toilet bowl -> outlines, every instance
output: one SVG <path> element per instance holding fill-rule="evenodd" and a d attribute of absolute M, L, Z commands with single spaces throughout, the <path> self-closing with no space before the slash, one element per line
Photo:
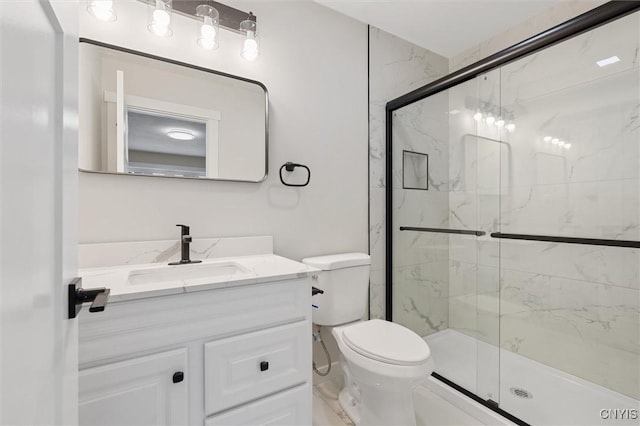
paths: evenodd
<path fill-rule="evenodd" d="M 433 363 L 428 345 L 416 334 L 404 327 L 390 322 L 375 319 L 336 327 L 332 331 L 340 351 L 340 364 L 344 375 L 345 385 L 339 395 L 339 402 L 344 411 L 356 425 L 398 425 L 415 426 L 415 413 L 412 394 L 414 387 L 427 378 L 433 371 Z"/>
<path fill-rule="evenodd" d="M 407 328 L 391 322 L 376 319 L 365 321 L 360 320 L 366 315 L 368 303 L 369 271 L 370 257 L 359 252 L 304 258 L 302 262 L 322 271 L 313 275 L 314 285 L 325 292 L 312 297 L 313 303 L 317 308 L 313 312 L 313 322 L 318 325 L 335 327 L 331 330 L 340 351 L 340 363 L 345 383 L 339 394 L 340 405 L 356 426 L 415 426 L 415 413 L 413 405 L 413 388 L 433 372 L 434 366 L 428 345 L 421 337 Z"/>

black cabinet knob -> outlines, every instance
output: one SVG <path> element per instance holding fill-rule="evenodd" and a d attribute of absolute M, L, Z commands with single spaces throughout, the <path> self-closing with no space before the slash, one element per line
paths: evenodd
<path fill-rule="evenodd" d="M 173 383 L 178 383 L 183 381 L 184 379 L 184 373 L 180 371 L 179 372 L 175 372 L 172 379 L 173 381 Z"/>
<path fill-rule="evenodd" d="M 260 371 L 264 371 L 268 370 L 269 367 L 269 363 L 267 361 L 264 361 L 260 362 Z"/>

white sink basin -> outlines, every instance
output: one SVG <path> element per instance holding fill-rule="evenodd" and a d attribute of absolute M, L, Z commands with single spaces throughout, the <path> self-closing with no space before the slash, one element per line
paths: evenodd
<path fill-rule="evenodd" d="M 116 266 L 89 268 L 80 271 L 84 288 L 105 287 L 112 289 L 109 298 L 110 303 L 154 297 L 220 289 L 237 286 L 253 285 L 257 283 L 276 282 L 287 279 L 295 279 L 307 277 L 316 270 L 305 265 L 273 254 L 203 259 L 203 263 L 171 266 L 163 263 L 127 264 Z"/>
<path fill-rule="evenodd" d="M 229 261 L 227 262 L 205 263 L 178 265 L 171 266 L 167 265 L 155 268 L 150 268 L 134 270 L 128 273 L 128 282 L 132 285 L 138 285 L 157 284 L 169 282 L 195 280 L 211 278 L 217 278 L 216 281 L 224 276 L 231 277 L 251 273 L 248 269 L 236 262 Z"/>

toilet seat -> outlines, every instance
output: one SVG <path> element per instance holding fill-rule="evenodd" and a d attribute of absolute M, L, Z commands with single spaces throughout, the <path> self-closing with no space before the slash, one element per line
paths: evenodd
<path fill-rule="evenodd" d="M 423 364 L 430 358 L 430 349 L 425 341 L 412 331 L 400 325 L 387 321 L 375 319 L 345 327 L 342 332 L 343 340 L 348 347 L 357 353 L 369 359 L 388 364 L 399 366 L 415 366 Z"/>

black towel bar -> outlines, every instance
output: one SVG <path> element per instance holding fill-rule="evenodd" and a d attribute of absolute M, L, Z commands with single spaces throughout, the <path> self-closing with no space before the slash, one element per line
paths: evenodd
<path fill-rule="evenodd" d="M 490 233 L 491 238 L 509 239 L 533 241 L 550 242 L 574 244 L 591 245 L 634 248 L 640 248 L 640 241 L 604 239 L 583 238 L 552 236 L 521 234 L 499 233 Z"/>
<path fill-rule="evenodd" d="M 471 230 L 448 229 L 442 228 L 433 228 L 413 227 L 409 227 L 401 226 L 399 231 L 413 231 L 426 232 L 439 233 L 456 234 L 471 235 L 480 236 L 485 235 L 485 231 Z"/>

